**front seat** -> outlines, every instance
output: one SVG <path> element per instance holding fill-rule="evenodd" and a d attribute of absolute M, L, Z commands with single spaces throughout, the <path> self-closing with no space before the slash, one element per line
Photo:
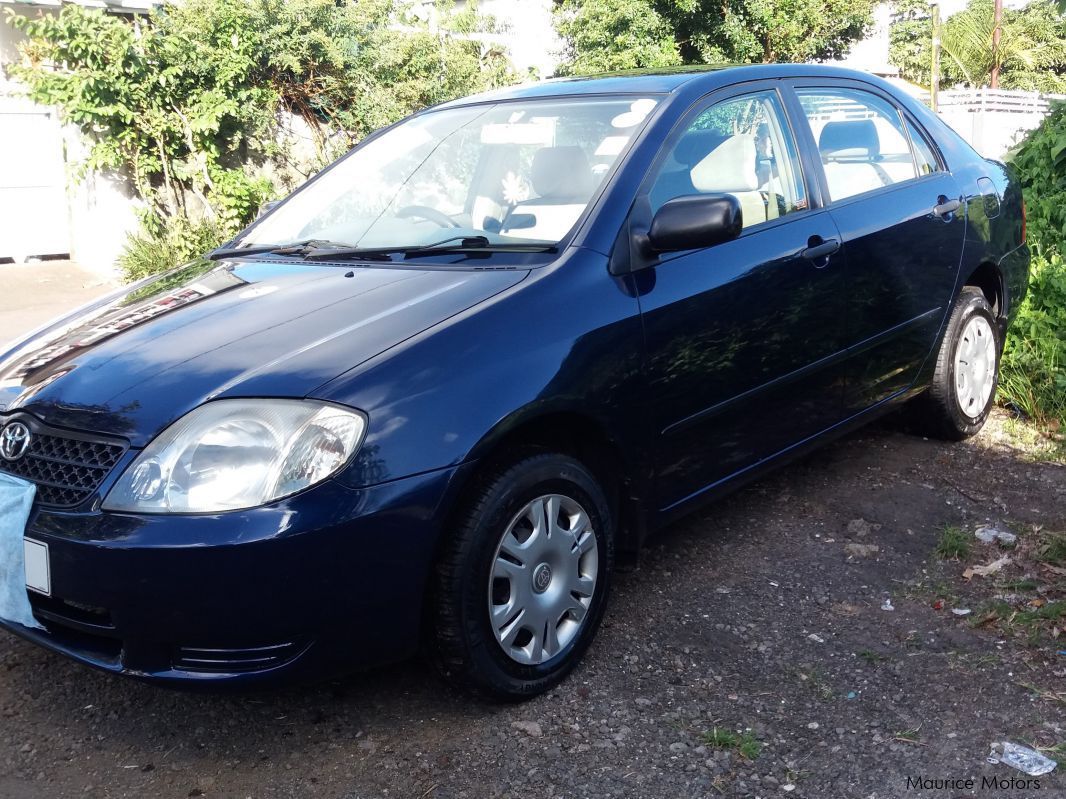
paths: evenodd
<path fill-rule="evenodd" d="M 703 193 L 728 193 L 736 197 L 741 205 L 743 226 L 747 227 L 767 220 L 766 204 L 760 191 L 757 170 L 757 151 L 755 137 L 749 134 L 736 134 L 727 139 L 694 166 L 690 172 L 691 181 L 697 191 Z"/>
<path fill-rule="evenodd" d="M 583 212 L 595 188 L 595 184 L 588 159 L 580 146 L 555 146 L 542 148 L 534 154 L 530 177 L 533 190 L 539 196 L 518 203 L 506 217 L 501 228 L 502 235 L 518 235 L 524 238 L 558 241 L 567 233 Z"/>
<path fill-rule="evenodd" d="M 691 179 L 691 169 L 726 140 L 727 136 L 711 129 L 688 131 L 676 144 L 671 157 L 680 167 L 664 169 L 656 180 L 649 192 L 649 199 L 655 211 L 670 199 L 697 193 Z"/>

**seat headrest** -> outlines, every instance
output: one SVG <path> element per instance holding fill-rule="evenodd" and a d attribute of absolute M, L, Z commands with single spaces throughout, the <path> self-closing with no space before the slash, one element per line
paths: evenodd
<path fill-rule="evenodd" d="M 534 155 L 531 170 L 531 180 L 533 188 L 541 198 L 564 199 L 586 199 L 592 189 L 592 176 L 589 161 L 582 148 L 578 146 L 556 146 L 540 148 Z"/>
<path fill-rule="evenodd" d="M 675 146 L 674 159 L 683 166 L 690 169 L 694 166 L 726 140 L 727 136 L 713 130 L 693 130 L 685 133 Z"/>
<path fill-rule="evenodd" d="M 746 192 L 758 190 L 759 184 L 757 174 L 756 145 L 754 136 L 747 134 L 736 134 L 727 139 L 695 165 L 691 170 L 690 175 L 694 188 L 701 192 Z"/>
<path fill-rule="evenodd" d="M 876 158 L 879 154 L 879 138 L 873 119 L 828 122 L 822 129 L 819 139 L 819 150 L 823 158 Z"/>

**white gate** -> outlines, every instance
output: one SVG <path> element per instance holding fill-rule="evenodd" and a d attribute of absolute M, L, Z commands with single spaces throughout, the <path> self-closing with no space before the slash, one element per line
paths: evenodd
<path fill-rule="evenodd" d="M 36 105 L 24 99 L 0 96 L 0 259 L 12 259 L 18 262 L 35 257 L 68 255 L 70 251 L 69 203 L 66 195 L 63 147 L 60 125 L 53 110 Z"/>

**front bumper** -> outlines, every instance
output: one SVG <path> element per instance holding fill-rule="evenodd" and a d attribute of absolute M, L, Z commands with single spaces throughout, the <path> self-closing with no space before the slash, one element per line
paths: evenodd
<path fill-rule="evenodd" d="M 137 516 L 109 513 L 64 513 L 37 509 L 31 517 L 26 534 L 50 545 L 52 597 L 30 593 L 35 615 L 47 630 L 32 630 L 0 621 L 0 625 L 27 639 L 95 667 L 155 681 L 186 684 L 254 684 L 320 678 L 407 657 L 417 649 L 424 593 L 449 493 L 463 467 L 455 467 L 355 490 L 332 481 L 265 508 L 214 515 L 182 516 Z"/>

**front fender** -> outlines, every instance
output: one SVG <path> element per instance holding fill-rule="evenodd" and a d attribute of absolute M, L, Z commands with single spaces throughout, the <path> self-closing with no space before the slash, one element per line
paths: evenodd
<path fill-rule="evenodd" d="M 564 411 L 580 412 L 600 422 L 626 451 L 640 447 L 645 433 L 632 419 L 648 419 L 638 408 L 645 402 L 642 337 L 638 305 L 629 280 L 609 276 L 604 255 L 574 247 L 553 265 L 535 270 L 525 281 L 411 339 L 315 391 L 312 395 L 362 409 L 370 418 L 363 450 L 338 479 L 355 488 L 459 464 L 480 456 L 487 444 L 523 421 L 545 413 Z"/>

